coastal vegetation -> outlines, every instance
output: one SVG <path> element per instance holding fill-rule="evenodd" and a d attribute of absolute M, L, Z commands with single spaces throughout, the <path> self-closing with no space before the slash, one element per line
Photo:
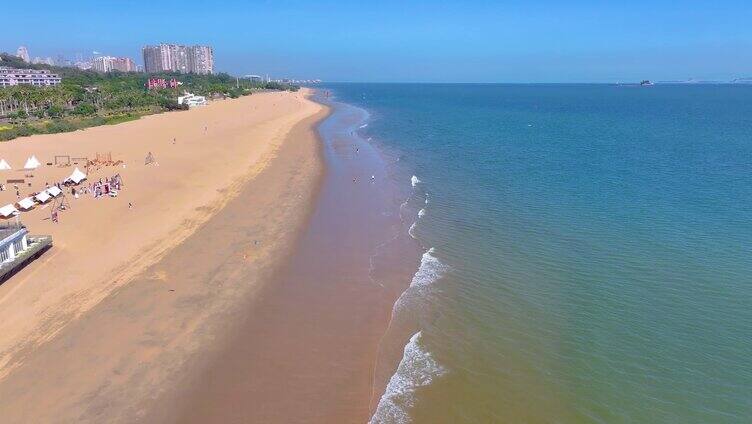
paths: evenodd
<path fill-rule="evenodd" d="M 0 66 L 49 70 L 60 75 L 62 81 L 58 86 L 42 87 L 23 85 L 0 88 L 0 141 L 36 134 L 44 134 L 73 131 L 87 127 L 118 123 L 139 118 L 146 115 L 168 111 L 185 110 L 187 106 L 177 104 L 177 97 L 185 91 L 212 99 L 229 97 L 234 98 L 262 90 L 298 90 L 296 86 L 276 83 L 254 82 L 244 79 L 237 79 L 225 73 L 209 75 L 167 73 L 151 74 L 131 72 L 127 73 L 118 72 L 102 73 L 70 67 L 63 67 L 29 64 L 12 55 L 0 53 Z M 146 84 L 149 78 L 176 79 L 180 84 L 175 88 L 146 90 Z"/>

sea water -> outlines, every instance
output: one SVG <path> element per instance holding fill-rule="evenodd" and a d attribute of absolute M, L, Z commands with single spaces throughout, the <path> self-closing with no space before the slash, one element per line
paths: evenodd
<path fill-rule="evenodd" d="M 392 371 L 374 405 L 372 422 L 461 423 L 747 423 L 752 416 L 752 87 L 733 85 L 658 85 L 650 87 L 595 85 L 332 84 L 325 87 L 338 100 L 369 111 L 369 121 L 357 131 L 392 159 L 391 178 L 405 187 L 406 199 L 401 209 L 406 229 L 424 251 L 393 310 L 393 321 L 410 314 L 414 328 L 400 336 L 400 358 L 385 367 Z"/>

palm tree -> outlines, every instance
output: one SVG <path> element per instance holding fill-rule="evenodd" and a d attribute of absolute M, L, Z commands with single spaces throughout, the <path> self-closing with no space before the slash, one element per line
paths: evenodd
<path fill-rule="evenodd" d="M 10 102 L 10 89 L 8 88 L 3 88 L 1 89 L 0 90 L 0 116 L 4 116 L 8 113 L 10 112 L 7 111 L 9 100 Z"/>

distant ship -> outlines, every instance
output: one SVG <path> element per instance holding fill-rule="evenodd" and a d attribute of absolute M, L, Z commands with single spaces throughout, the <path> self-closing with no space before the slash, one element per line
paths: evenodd
<path fill-rule="evenodd" d="M 642 80 L 640 83 L 641 86 L 650 86 L 655 85 L 649 80 Z"/>

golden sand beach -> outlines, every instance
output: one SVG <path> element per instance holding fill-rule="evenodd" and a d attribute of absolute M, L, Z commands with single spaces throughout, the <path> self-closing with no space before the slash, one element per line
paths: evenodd
<path fill-rule="evenodd" d="M 306 90 L 296 93 L 270 92 L 219 102 L 185 112 L 149 116 L 136 121 L 63 134 L 33 136 L 0 144 L 0 156 L 15 168 L 0 174 L 1 179 L 25 179 L 19 190 L 22 198 L 68 176 L 74 167 L 47 166 L 58 155 L 91 158 L 105 152 L 124 164 L 89 170 L 89 182 L 120 173 L 125 186 L 116 198 L 66 195 L 70 208 L 60 213 L 58 223 L 51 222 L 49 205 L 20 214 L 32 234 L 51 234 L 55 247 L 0 286 L 0 414 L 3 423 L 42 422 L 133 422 L 154 408 L 153 401 L 217 338 L 239 308 L 267 279 L 304 225 L 324 169 L 314 127 L 326 115 L 326 108 L 308 99 Z M 29 177 L 18 169 L 33 154 L 44 164 Z M 12 183 L 0 194 L 0 206 L 17 200 Z M 151 151 L 158 164 L 144 165 L 144 159 Z"/>

